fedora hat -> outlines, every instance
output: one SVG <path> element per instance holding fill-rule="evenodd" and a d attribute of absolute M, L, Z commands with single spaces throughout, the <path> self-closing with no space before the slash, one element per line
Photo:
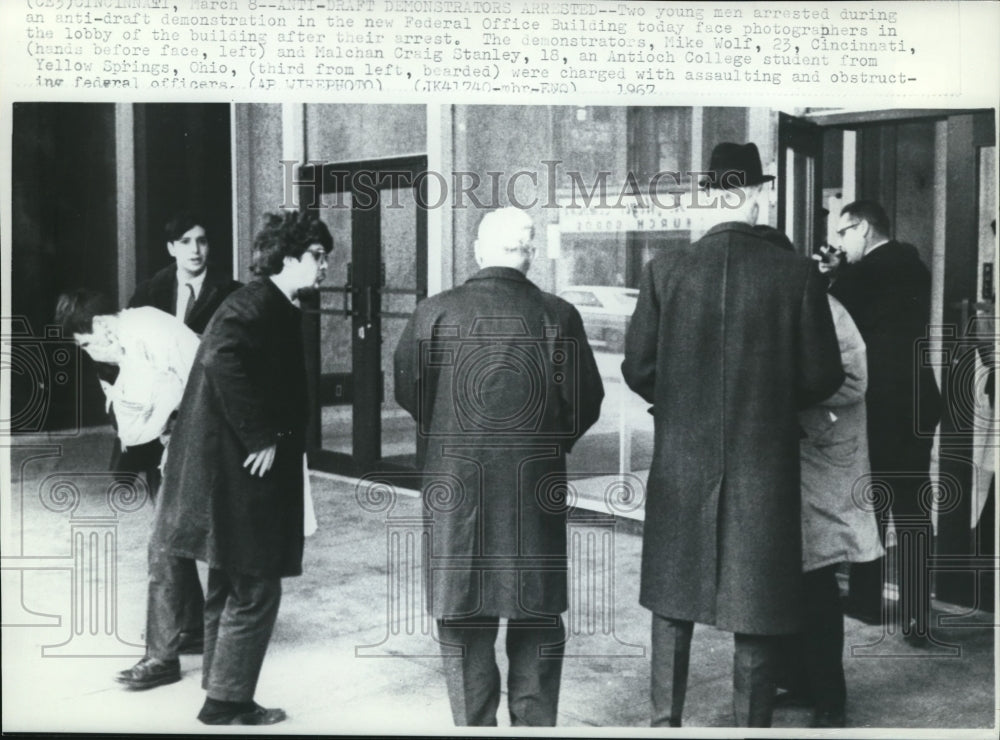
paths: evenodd
<path fill-rule="evenodd" d="M 702 178 L 699 184 L 703 187 L 730 188 L 750 186 L 775 180 L 774 175 L 764 175 L 758 148 L 754 143 L 739 144 L 730 142 L 724 142 L 715 146 L 712 151 L 707 176 Z"/>

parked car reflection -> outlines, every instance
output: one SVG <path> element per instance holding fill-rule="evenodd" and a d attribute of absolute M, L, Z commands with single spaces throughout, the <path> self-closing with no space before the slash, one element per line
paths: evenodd
<path fill-rule="evenodd" d="M 624 348 L 625 331 L 629 320 L 635 308 L 639 289 L 621 287 L 580 285 L 568 287 L 560 292 L 559 296 L 575 305 L 580 312 L 588 338 L 595 349 L 603 349 L 613 352 L 622 352 Z"/>

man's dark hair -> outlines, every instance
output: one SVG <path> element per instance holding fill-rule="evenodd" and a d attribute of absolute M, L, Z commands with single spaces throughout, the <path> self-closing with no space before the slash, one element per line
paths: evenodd
<path fill-rule="evenodd" d="M 101 292 L 85 288 L 79 288 L 62 293 L 58 298 L 55 311 L 55 320 L 62 328 L 64 337 L 71 337 L 75 334 L 91 334 L 93 330 L 93 317 L 103 315 L 112 315 L 117 313 L 117 309 L 108 296 Z"/>
<path fill-rule="evenodd" d="M 264 276 L 277 274 L 282 271 L 284 257 L 301 258 L 302 254 L 313 244 L 320 244 L 328 254 L 333 248 L 333 239 L 326 225 L 311 211 L 286 211 L 279 213 L 269 213 L 265 215 L 265 223 L 254 239 L 250 269 L 255 275 Z"/>
<path fill-rule="evenodd" d="M 209 230 L 204 219 L 198 214 L 192 211 L 185 210 L 177 213 L 166 222 L 164 229 L 164 236 L 167 242 L 172 242 L 177 240 L 188 231 L 196 226 L 201 226 L 205 231 L 207 236 Z"/>
<path fill-rule="evenodd" d="M 868 222 L 881 236 L 889 237 L 890 233 L 890 225 L 888 217 L 883 207 L 874 201 L 864 200 L 858 200 L 844 206 L 841 211 L 841 215 L 849 215 Z"/>

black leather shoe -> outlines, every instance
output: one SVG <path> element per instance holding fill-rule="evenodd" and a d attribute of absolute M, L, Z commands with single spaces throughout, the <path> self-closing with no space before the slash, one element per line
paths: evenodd
<path fill-rule="evenodd" d="M 850 608 L 845 608 L 844 615 L 857 620 L 868 625 L 881 625 L 883 621 L 882 613 Z"/>
<path fill-rule="evenodd" d="M 279 708 L 264 708 L 259 705 L 255 705 L 254 709 L 249 711 L 238 714 L 231 718 L 228 724 L 233 725 L 270 725 L 278 723 L 285 720 L 287 716 L 284 710 Z"/>
<path fill-rule="evenodd" d="M 812 707 L 815 703 L 806 691 L 799 689 L 789 689 L 779 690 L 775 697 L 774 704 L 774 709 Z"/>
<path fill-rule="evenodd" d="M 844 709 L 826 709 L 824 710 L 817 710 L 813 713 L 810 727 L 815 728 L 841 728 L 846 727 L 846 718 Z"/>
<path fill-rule="evenodd" d="M 177 659 L 170 661 L 163 661 L 147 655 L 131 668 L 118 673 L 115 680 L 132 690 L 143 690 L 180 681 L 181 677 L 179 663 Z"/>
<path fill-rule="evenodd" d="M 199 655 L 204 653 L 204 637 L 203 633 L 187 632 L 180 632 L 180 640 L 178 648 L 178 654 L 183 655 Z"/>

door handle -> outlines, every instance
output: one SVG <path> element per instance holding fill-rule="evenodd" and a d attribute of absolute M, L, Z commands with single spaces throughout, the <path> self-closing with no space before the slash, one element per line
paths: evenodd
<path fill-rule="evenodd" d="M 353 275 L 352 263 L 347 263 L 346 280 L 344 285 L 343 304 L 343 315 L 346 317 L 356 315 L 352 305 L 353 303 Z"/>
<path fill-rule="evenodd" d="M 372 325 L 374 316 L 374 288 L 370 285 L 365 288 L 365 324 L 367 329 L 370 329 Z"/>

